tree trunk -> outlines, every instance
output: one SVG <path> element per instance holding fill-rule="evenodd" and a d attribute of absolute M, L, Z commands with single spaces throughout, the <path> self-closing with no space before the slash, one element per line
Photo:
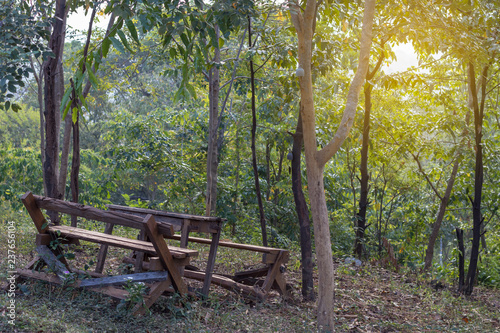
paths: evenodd
<path fill-rule="evenodd" d="M 250 59 L 250 71 L 251 93 L 252 124 L 251 133 L 252 166 L 253 168 L 256 193 L 259 210 L 260 222 L 261 229 L 262 235 L 262 242 L 263 246 L 267 247 L 268 245 L 266 225 L 266 220 L 263 206 L 262 197 L 258 172 L 257 162 L 255 140 L 256 142 L 256 134 L 257 120 L 256 116 L 255 93 L 255 80 L 254 76 L 255 74 L 253 66 L 253 61 L 254 60 Z M 248 19 L 249 47 L 252 48 L 252 40 L 251 21 L 250 16 Z"/>
<path fill-rule="evenodd" d="M 296 131 L 293 137 L 292 159 L 291 163 L 292 181 L 292 187 L 300 230 L 301 260 L 302 258 L 302 293 L 304 301 L 314 301 L 316 297 L 314 291 L 313 274 L 314 260 L 312 252 L 311 230 L 310 226 L 309 213 L 302 187 L 301 162 L 301 154 L 303 142 L 302 131 L 302 120 L 299 112 L 299 114 Z"/>
<path fill-rule="evenodd" d="M 213 66 L 209 72 L 209 132 L 207 158 L 207 179 L 206 202 L 206 216 L 216 216 L 217 187 L 218 152 L 217 137 L 218 132 L 219 108 L 220 75 L 219 67 L 220 60 L 220 48 L 215 48 L 214 53 Z M 219 29 L 216 28 L 217 39 L 219 36 Z"/>
<path fill-rule="evenodd" d="M 369 141 L 370 127 L 371 99 L 372 85 L 367 81 L 365 84 L 364 92 L 365 98 L 365 110 L 363 124 L 363 134 L 361 154 L 360 169 L 361 178 L 360 181 L 360 189 L 359 210 L 356 219 L 356 235 L 354 249 L 355 255 L 360 259 L 366 256 L 365 240 L 366 220 L 366 213 L 368 205 L 369 178 L 368 169 L 368 157 Z"/>
<path fill-rule="evenodd" d="M 72 126 L 73 128 L 73 145 L 72 164 L 70 178 L 70 184 L 72 196 L 72 202 L 79 203 L 79 184 L 78 184 L 80 164 L 80 151 L 79 128 L 79 114 L 77 110 L 72 112 L 77 112 L 76 119 Z M 77 227 L 77 216 L 73 215 L 71 217 L 71 226 Z"/>
<path fill-rule="evenodd" d="M 321 150 L 317 151 L 315 115 L 311 69 L 312 47 L 317 7 L 317 2 L 313 0 L 308 0 L 304 9 L 293 3 L 289 3 L 291 16 L 298 38 L 298 47 L 299 65 L 303 70 L 303 77 L 300 77 L 301 110 L 309 195 L 313 220 L 317 258 L 319 283 L 318 288 L 318 330 L 323 331 L 333 331 L 335 322 L 334 315 L 334 274 L 328 213 L 324 189 L 323 174 L 324 166 L 339 149 L 347 136 L 353 124 L 361 88 L 367 73 L 372 37 L 372 30 L 375 7 L 375 0 L 366 0 L 362 27 L 358 68 L 349 89 L 343 117 L 335 135 L 329 143 Z"/>
<path fill-rule="evenodd" d="M 483 221 L 481 211 L 481 203 L 483 180 L 483 164 L 482 139 L 482 131 L 483 115 L 486 92 L 487 77 L 489 65 L 485 66 L 482 73 L 481 88 L 482 96 L 481 105 L 478 104 L 477 91 L 475 81 L 475 73 L 473 64 L 469 63 L 468 68 L 468 72 L 470 87 L 472 94 L 474 116 L 475 138 L 475 152 L 476 160 L 475 167 L 474 190 L 474 199 L 472 200 L 473 220 L 473 236 L 469 266 L 465 283 L 466 285 L 465 294 L 471 296 L 475 280 L 478 260 L 481 234 L 481 225 Z"/>
<path fill-rule="evenodd" d="M 70 147 L 71 139 L 71 133 L 73 130 L 71 107 L 66 116 L 64 123 L 64 133 L 62 142 L 61 163 L 60 162 L 59 179 L 58 188 L 59 192 L 63 198 L 65 197 L 66 187 L 66 182 L 68 170 L 68 164 Z"/>
<path fill-rule="evenodd" d="M 457 156 L 455 162 L 453 166 L 452 172 L 448 181 L 444 196 L 442 197 L 439 209 L 435 220 L 426 251 L 426 254 L 424 262 L 424 270 L 430 269 L 433 259 L 434 248 L 444 216 L 451 194 L 454 183 L 458 170 L 459 165 L 461 160 L 461 156 Z"/>
<path fill-rule="evenodd" d="M 59 147 L 60 115 L 60 107 L 63 91 L 62 64 L 62 57 L 65 33 L 64 30 L 66 18 L 66 13 L 65 8 L 66 4 L 65 0 L 56 0 L 55 18 L 52 28 L 52 32 L 49 43 L 49 47 L 55 55 L 48 59 L 44 64 L 44 79 L 45 83 L 44 90 L 45 100 L 44 98 L 45 106 L 44 112 L 45 118 L 45 133 L 46 137 L 45 158 L 43 169 L 45 177 L 47 196 L 54 198 L 60 199 L 61 197 L 58 187 L 58 173 Z M 53 212 L 49 212 L 52 222 L 58 223 L 58 214 Z"/>
<path fill-rule="evenodd" d="M 465 252 L 463 238 L 463 230 L 459 228 L 456 228 L 457 241 L 458 243 L 459 258 L 458 262 L 459 266 L 459 275 L 458 290 L 460 293 L 463 292 L 464 286 L 464 260 Z"/>

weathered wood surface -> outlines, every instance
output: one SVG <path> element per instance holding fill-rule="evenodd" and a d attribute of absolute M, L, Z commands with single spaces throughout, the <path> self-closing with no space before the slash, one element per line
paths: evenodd
<path fill-rule="evenodd" d="M 176 213 L 133 207 L 114 205 L 107 205 L 109 210 L 131 214 L 142 217 L 144 217 L 149 214 L 153 215 L 158 223 L 161 224 L 165 223 L 173 225 L 176 232 L 181 231 L 187 220 L 190 224 L 189 227 L 191 232 L 217 233 L 219 232 L 225 219 L 217 217 L 210 217 Z"/>
<path fill-rule="evenodd" d="M 100 247 L 99 252 L 97 258 L 97 263 L 96 265 L 95 272 L 100 273 L 102 273 L 107 255 L 108 249 L 108 245 L 103 243 Z M 114 228 L 114 224 L 110 223 L 107 223 L 105 228 L 104 233 L 107 234 L 111 235 Z"/>
<path fill-rule="evenodd" d="M 62 280 L 66 280 L 66 277 L 70 272 L 64 264 L 56 256 L 46 245 L 40 245 L 35 248 L 40 257 L 55 274 Z"/>
<path fill-rule="evenodd" d="M 144 219 L 146 227 L 145 229 L 146 233 L 154 247 L 156 251 L 156 256 L 158 256 L 164 267 L 166 269 L 169 271 L 173 286 L 179 293 L 184 295 L 187 294 L 187 287 L 183 280 L 179 271 L 179 266 L 175 263 L 173 259 L 170 251 L 163 237 L 158 230 L 158 225 L 155 220 L 153 216 L 149 214 Z"/>
<path fill-rule="evenodd" d="M 282 251 L 288 252 L 288 250 L 283 249 L 266 247 L 249 244 L 245 244 L 237 243 L 226 241 L 218 241 L 219 246 L 251 251 L 255 252 L 266 253 L 274 255 L 278 255 Z M 202 244 L 206 244 L 210 245 L 212 241 L 210 239 L 197 237 L 191 237 L 191 235 L 188 239 L 189 242 L 193 242 Z M 182 240 L 180 235 L 173 235 L 171 236 L 167 236 L 167 238 L 178 240 Z"/>
<path fill-rule="evenodd" d="M 75 238 L 92 242 L 134 250 L 144 252 L 156 256 L 156 252 L 155 248 L 151 242 L 149 242 L 112 235 L 106 234 L 99 232 L 72 227 L 59 225 L 57 226 L 50 226 L 48 230 L 54 233 L 59 231 L 62 237 L 66 237 Z M 178 259 L 189 257 L 195 257 L 198 255 L 198 251 L 189 249 L 183 249 L 176 247 L 171 247 L 171 254 Z"/>
<path fill-rule="evenodd" d="M 116 210 L 126 211 L 140 213 L 145 215 L 150 214 L 156 217 L 161 216 L 171 217 L 179 219 L 185 219 L 201 221 L 214 222 L 220 222 L 225 220 L 219 217 L 213 217 L 201 216 L 186 214 L 163 211 L 133 207 L 116 205 L 108 204 L 107 206 L 109 209 Z"/>
<path fill-rule="evenodd" d="M 106 211 L 98 209 L 97 208 L 80 204 L 52 198 L 34 195 L 32 194 L 38 208 L 55 211 L 71 215 L 79 216 L 87 219 L 135 228 L 138 229 L 144 229 L 144 219 L 137 216 L 116 211 Z M 172 226 L 168 224 L 162 223 L 158 228 L 159 232 L 164 235 L 172 235 L 174 231 Z M 34 218 L 40 219 L 39 215 Z M 23 197 L 28 195 L 29 191 Z"/>
<path fill-rule="evenodd" d="M 222 287 L 226 289 L 234 292 L 243 294 L 244 296 L 259 300 L 264 300 L 266 296 L 262 291 L 256 288 L 239 283 L 229 278 L 215 274 L 213 274 L 211 278 L 211 283 Z M 184 270 L 185 277 L 201 281 L 205 281 L 205 272 L 198 271 Z"/>
<path fill-rule="evenodd" d="M 126 284 L 129 282 L 142 282 L 147 283 L 159 281 L 167 280 L 169 275 L 167 271 L 159 271 L 155 272 L 151 272 L 139 273 L 123 275 L 107 277 L 88 279 L 81 280 L 79 285 L 84 288 L 101 287 L 112 285 L 121 285 Z"/>

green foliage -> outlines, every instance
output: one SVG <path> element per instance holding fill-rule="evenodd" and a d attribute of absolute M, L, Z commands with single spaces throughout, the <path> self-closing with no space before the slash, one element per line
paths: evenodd
<path fill-rule="evenodd" d="M 24 1 L 19 2 L 11 0 L 1 0 L 0 5 L 0 50 L 0 109 L 7 111 L 11 108 L 14 112 L 18 112 L 22 107 L 18 104 L 11 101 L 19 92 L 19 88 L 25 87 L 25 81 L 34 73 L 30 65 L 30 60 L 37 58 L 45 59 L 53 54 L 46 48 L 46 41 L 48 38 L 48 31 L 49 23 L 44 13 L 48 10 L 44 2 L 35 2 L 33 6 Z"/>

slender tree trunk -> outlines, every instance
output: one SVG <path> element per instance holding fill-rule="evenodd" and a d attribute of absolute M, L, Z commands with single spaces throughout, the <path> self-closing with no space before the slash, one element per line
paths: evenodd
<path fill-rule="evenodd" d="M 481 211 L 481 204 L 483 180 L 483 164 L 482 139 L 482 131 L 483 115 L 486 92 L 487 77 L 489 65 L 485 66 L 483 70 L 481 84 L 482 96 L 481 105 L 478 104 L 477 91 L 475 81 L 475 73 L 473 64 L 469 62 L 468 69 L 468 73 L 473 102 L 475 137 L 475 153 L 476 159 L 475 168 L 474 191 L 474 199 L 472 200 L 473 222 L 473 237 L 472 241 L 471 254 L 468 271 L 465 283 L 466 284 L 465 295 L 471 295 L 473 290 L 476 274 L 479 252 L 481 233 L 481 225 L 483 222 Z"/>
<path fill-rule="evenodd" d="M 451 194 L 454 183 L 458 170 L 459 165 L 461 160 L 461 156 L 457 156 L 453 166 L 452 172 L 448 181 L 444 196 L 441 199 L 440 205 L 433 227 L 426 250 L 426 254 L 424 262 L 424 270 L 430 269 L 433 259 L 434 248 L 444 216 Z"/>
<path fill-rule="evenodd" d="M 45 177 L 47 196 L 60 199 L 61 197 L 58 187 L 58 175 L 59 145 L 60 107 L 63 89 L 62 66 L 62 58 L 64 39 L 64 30 L 66 18 L 65 8 L 66 4 L 66 0 L 56 0 L 55 18 L 52 28 L 52 32 L 49 43 L 50 48 L 55 56 L 50 58 L 44 63 L 44 95 L 45 109 L 44 107 L 46 144 L 45 151 L 45 159 L 43 168 Z M 53 212 L 49 212 L 50 217 L 54 223 L 59 223 L 58 214 Z"/>
<path fill-rule="evenodd" d="M 217 189 L 218 150 L 217 139 L 219 115 L 219 102 L 220 80 L 220 72 L 218 66 L 220 62 L 220 49 L 215 47 L 214 54 L 214 66 L 210 69 L 209 74 L 209 133 L 207 159 L 207 179 L 206 202 L 206 216 L 216 216 Z M 219 36 L 219 28 L 216 29 L 217 39 Z"/>
<path fill-rule="evenodd" d="M 293 137 L 292 159 L 291 163 L 292 175 L 292 187 L 300 230 L 301 260 L 302 258 L 302 293 L 304 301 L 314 301 L 315 299 L 313 275 L 314 259 L 312 251 L 311 230 L 308 208 L 302 187 L 301 160 L 301 154 L 303 143 L 302 120 L 299 112 L 299 114 L 296 131 Z"/>
<path fill-rule="evenodd" d="M 298 38 L 298 47 L 299 65 L 304 74 L 300 78 L 301 110 L 309 195 L 313 220 L 318 268 L 318 330 L 323 331 L 333 331 L 335 322 L 334 315 L 334 270 L 332 254 L 328 213 L 324 189 L 323 174 L 324 166 L 340 148 L 353 125 L 359 98 L 359 94 L 367 73 L 372 39 L 372 29 L 375 10 L 375 0 L 366 0 L 363 20 L 358 67 L 348 92 L 346 104 L 341 122 L 333 138 L 325 147 L 318 151 L 316 140 L 316 128 L 311 67 L 312 61 L 312 43 L 316 21 L 316 14 L 319 4 L 314 0 L 308 0 L 305 9 L 293 3 L 289 3 L 291 16 Z"/>
<path fill-rule="evenodd" d="M 465 286 L 464 285 L 465 278 L 463 277 L 465 276 L 464 271 L 464 260 L 465 252 L 463 238 L 463 230 L 459 228 L 456 228 L 457 242 L 458 242 L 459 258 L 458 262 L 459 266 L 459 275 L 458 290 L 459 292 L 463 292 Z"/>
<path fill-rule="evenodd" d="M 255 142 L 256 140 L 256 135 L 257 119 L 256 115 L 255 94 L 255 80 L 254 76 L 255 74 L 253 65 L 253 61 L 254 60 L 250 59 L 250 71 L 251 93 L 252 124 L 251 135 L 252 164 L 253 168 L 255 185 L 257 200 L 258 202 L 260 221 L 262 236 L 262 242 L 263 246 L 268 246 L 267 234 L 266 225 L 266 220 L 263 205 L 258 172 L 256 150 Z M 251 19 L 252 18 L 248 17 L 248 26 L 249 40 L 248 38 L 250 48 L 253 46 L 252 43 Z"/>
<path fill-rule="evenodd" d="M 370 116 L 372 104 L 371 101 L 371 97 L 372 85 L 366 81 L 364 90 L 365 100 L 365 110 L 363 124 L 363 134 L 361 154 L 360 169 L 361 178 L 360 181 L 360 189 L 359 210 L 356 219 L 356 235 L 354 249 L 355 255 L 360 259 L 366 256 L 365 240 L 366 220 L 366 213 L 368 205 L 369 178 L 368 169 L 368 153 L 369 145 L 370 123 Z"/>
<path fill-rule="evenodd" d="M 72 117 L 71 110 L 69 110 L 64 121 L 64 133 L 62 143 L 61 162 L 60 164 L 58 189 L 64 199 L 66 189 L 66 182 L 68 170 L 68 164 L 70 147 L 71 139 L 71 134 L 73 130 Z"/>
<path fill-rule="evenodd" d="M 77 113 L 76 117 L 76 121 L 72 124 L 73 132 L 73 145 L 72 164 L 70 178 L 70 184 L 72 196 L 72 202 L 79 203 L 79 184 L 78 184 L 80 164 L 80 151 L 79 128 L 79 114 Z M 71 217 L 71 224 L 73 227 L 77 227 L 77 216 L 73 215 Z"/>

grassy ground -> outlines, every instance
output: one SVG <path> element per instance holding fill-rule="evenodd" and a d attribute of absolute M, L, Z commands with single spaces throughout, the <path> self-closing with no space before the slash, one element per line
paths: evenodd
<path fill-rule="evenodd" d="M 293 252 L 286 276 L 293 289 L 291 299 L 283 300 L 278 294 L 274 294 L 264 303 L 249 302 L 235 294 L 219 288 L 212 288 L 208 301 L 186 300 L 176 297 L 163 297 L 153 305 L 149 314 L 139 318 L 132 317 L 112 299 L 93 292 L 61 287 L 37 281 L 22 280 L 16 293 L 16 312 L 15 327 L 8 323 L 8 294 L 0 291 L 0 332 L 238 332 L 315 332 L 315 304 L 302 302 L 300 296 L 300 268 L 298 254 Z M 366 264 L 359 268 L 343 264 L 339 259 L 337 263 L 336 292 L 336 330 L 340 332 L 500 332 L 500 290 L 476 287 L 472 297 L 465 297 L 455 294 L 455 286 L 445 285 L 437 290 L 430 286 L 427 279 L 412 273 L 395 273 L 379 267 Z M 16 267 L 22 267 L 35 255 L 33 243 L 35 231 L 24 216 L 20 215 L 16 227 Z M 230 273 L 259 264 L 259 258 L 244 251 L 220 249 L 217 262 L 217 272 Z M 91 268 L 97 249 L 94 245 L 83 243 L 75 251 L 74 265 L 83 268 L 86 264 Z M 0 279 L 4 282 L 8 272 L 7 249 L 8 232 L 3 232 L 0 236 L 0 253 L 2 260 L 0 266 Z M 119 271 L 124 268 L 119 259 L 125 255 L 124 251 L 112 249 L 104 271 L 111 273 Z M 201 266 L 209 248 L 200 247 L 200 258 L 194 263 Z M 1 230 L 6 230 L 7 223 L 2 221 Z"/>

